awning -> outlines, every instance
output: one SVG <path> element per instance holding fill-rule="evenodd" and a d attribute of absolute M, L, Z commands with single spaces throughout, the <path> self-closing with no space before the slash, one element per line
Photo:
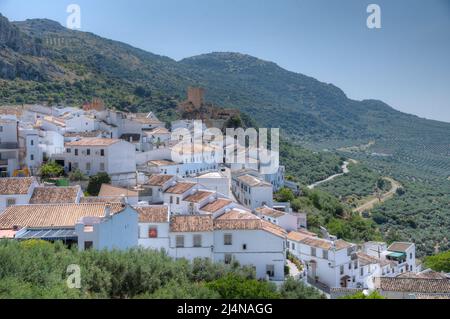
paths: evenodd
<path fill-rule="evenodd" d="M 16 234 L 15 238 L 23 240 L 28 239 L 56 240 L 76 240 L 77 236 L 74 229 L 28 229 L 22 233 Z"/>
<path fill-rule="evenodd" d="M 401 258 L 406 256 L 406 254 L 402 252 L 392 252 L 386 255 L 393 258 Z"/>

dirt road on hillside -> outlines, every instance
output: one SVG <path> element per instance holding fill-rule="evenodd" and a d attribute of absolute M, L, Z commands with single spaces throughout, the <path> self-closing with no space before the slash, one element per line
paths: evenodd
<path fill-rule="evenodd" d="M 365 203 L 359 206 L 352 211 L 362 214 L 363 212 L 371 210 L 376 205 L 384 202 L 388 200 L 394 196 L 396 192 L 402 185 L 397 181 L 389 177 L 385 177 L 383 178 L 391 183 L 391 189 L 387 192 L 383 194 L 382 194 L 380 198 L 376 198 L 370 199 Z"/>

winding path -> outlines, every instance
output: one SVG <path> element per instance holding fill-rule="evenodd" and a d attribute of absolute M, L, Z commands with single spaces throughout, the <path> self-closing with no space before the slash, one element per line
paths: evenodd
<path fill-rule="evenodd" d="M 387 192 L 383 194 L 382 194 L 380 198 L 375 198 L 371 199 L 363 204 L 354 209 L 353 211 L 358 213 L 361 214 L 366 211 L 373 209 L 374 206 L 380 203 L 382 203 L 389 199 L 393 197 L 398 189 L 402 187 L 402 185 L 397 181 L 389 177 L 385 177 L 383 178 L 391 183 L 391 189 Z"/>
<path fill-rule="evenodd" d="M 357 161 L 351 160 L 347 161 L 344 161 L 342 167 L 341 165 L 342 173 L 335 174 L 325 179 L 314 183 L 308 186 L 309 189 L 313 189 L 319 185 L 332 180 L 339 176 L 349 173 L 348 164 L 349 166 L 350 162 L 354 163 Z"/>

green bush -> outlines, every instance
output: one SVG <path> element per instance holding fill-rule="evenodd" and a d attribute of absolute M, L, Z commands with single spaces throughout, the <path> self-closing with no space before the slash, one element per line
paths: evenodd
<path fill-rule="evenodd" d="M 286 288 L 280 292 L 272 282 L 255 280 L 255 270 L 251 267 L 241 267 L 236 261 L 230 265 L 214 263 L 207 259 L 196 259 L 191 263 L 184 259 L 174 260 L 163 252 L 139 248 L 125 251 L 99 251 L 91 250 L 79 252 L 76 246 L 69 249 L 60 242 L 53 244 L 44 241 L 32 240 L 22 242 L 6 240 L 0 240 L 0 298 L 123 298 L 179 298 L 183 299 L 202 298 L 227 298 L 240 299 L 255 298 L 259 299 L 278 298 L 289 291 L 292 297 L 294 288 Z M 69 289 L 66 283 L 68 276 L 67 267 L 73 264 L 79 265 L 81 270 L 81 289 Z M 311 294 L 311 298 L 317 295 Z"/>
<path fill-rule="evenodd" d="M 436 271 L 450 273 L 450 250 L 445 252 L 444 252 L 431 256 L 426 257 L 424 260 L 424 264 L 428 267 Z"/>
<path fill-rule="evenodd" d="M 325 299 L 325 296 L 318 290 L 312 287 L 307 286 L 302 282 L 299 281 L 289 276 L 280 288 L 280 292 L 281 298 L 286 299 Z"/>
<path fill-rule="evenodd" d="M 280 294 L 277 292 L 275 284 L 265 281 L 259 281 L 255 279 L 249 279 L 245 280 L 241 276 L 234 274 L 228 274 L 228 275 L 208 283 L 206 286 L 210 289 L 217 292 L 221 298 L 228 299 L 276 299 L 280 298 Z"/>
<path fill-rule="evenodd" d="M 53 161 L 47 163 L 42 165 L 40 169 L 39 174 L 43 179 L 61 177 L 64 173 L 64 168 L 60 165 Z"/>
<path fill-rule="evenodd" d="M 90 177 L 89 179 L 89 183 L 87 189 L 88 194 L 92 196 L 98 196 L 102 184 L 109 184 L 111 181 L 111 179 L 107 173 L 102 172 L 97 174 Z"/>

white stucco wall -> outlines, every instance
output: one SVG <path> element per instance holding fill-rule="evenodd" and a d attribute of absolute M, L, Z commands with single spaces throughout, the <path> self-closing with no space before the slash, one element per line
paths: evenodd
<path fill-rule="evenodd" d="M 229 231 L 223 230 L 214 230 L 214 261 L 223 263 L 225 254 L 230 254 L 242 265 L 252 265 L 256 267 L 256 273 L 258 278 L 266 278 L 266 265 L 274 265 L 275 269 L 275 276 L 270 279 L 277 280 L 284 280 L 284 274 L 285 255 L 284 250 L 284 239 L 267 232 L 260 230 L 233 230 Z M 224 234 L 232 234 L 232 245 L 224 245 Z M 245 243 L 246 249 L 242 248 Z"/>

